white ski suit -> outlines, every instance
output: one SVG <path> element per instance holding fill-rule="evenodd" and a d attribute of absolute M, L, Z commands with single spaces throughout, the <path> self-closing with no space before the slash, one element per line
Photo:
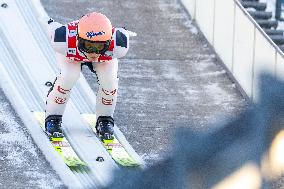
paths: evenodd
<path fill-rule="evenodd" d="M 47 34 L 56 53 L 57 62 L 60 70 L 60 74 L 56 78 L 52 87 L 48 94 L 46 104 L 46 118 L 50 115 L 63 115 L 72 88 L 80 76 L 81 68 L 81 64 L 87 62 L 92 65 L 98 78 L 99 88 L 96 99 L 96 113 L 97 117 L 102 116 L 113 116 L 117 100 L 118 80 L 117 74 L 118 68 L 118 62 L 117 58 L 120 58 L 126 55 L 129 47 L 129 32 L 123 28 L 113 28 L 113 33 L 111 45 L 107 52 L 99 57 L 96 62 L 89 61 L 83 53 L 79 51 L 77 47 L 76 28 L 78 21 L 74 21 L 67 24 L 63 25 L 48 18 L 46 18 L 41 20 L 41 24 L 45 27 Z"/>

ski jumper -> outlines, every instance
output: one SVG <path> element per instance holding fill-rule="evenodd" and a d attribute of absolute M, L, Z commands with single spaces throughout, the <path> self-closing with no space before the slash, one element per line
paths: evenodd
<path fill-rule="evenodd" d="M 46 118 L 50 115 L 63 115 L 67 103 L 73 86 L 74 86 L 80 75 L 82 63 L 87 63 L 92 65 L 98 78 L 99 87 L 96 98 L 96 116 L 113 116 L 117 100 L 118 84 L 118 79 L 117 75 L 118 67 L 118 62 L 117 58 L 120 58 L 126 55 L 129 47 L 129 33 L 123 28 L 113 28 L 113 33 L 111 43 L 108 49 L 104 55 L 100 55 L 94 63 L 88 60 L 84 53 L 79 51 L 77 47 L 77 34 L 76 28 L 79 21 L 74 21 L 64 25 L 46 18 L 40 22 L 45 27 L 52 46 L 56 53 L 56 58 L 60 72 L 57 76 L 48 94 L 46 104 Z"/>

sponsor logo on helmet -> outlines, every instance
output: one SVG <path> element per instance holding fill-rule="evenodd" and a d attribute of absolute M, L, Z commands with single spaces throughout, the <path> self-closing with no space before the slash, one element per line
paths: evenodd
<path fill-rule="evenodd" d="M 106 33 L 104 31 L 96 32 L 90 31 L 92 32 L 87 32 L 86 34 L 88 38 L 91 38 L 97 36 L 103 35 Z"/>

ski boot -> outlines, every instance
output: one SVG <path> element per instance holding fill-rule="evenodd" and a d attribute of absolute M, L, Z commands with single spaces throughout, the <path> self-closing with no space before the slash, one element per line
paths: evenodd
<path fill-rule="evenodd" d="M 113 130 L 114 125 L 114 121 L 112 117 L 110 116 L 99 116 L 97 120 L 96 125 L 97 134 L 100 136 L 102 136 L 102 138 L 107 140 L 111 140 L 113 139 L 114 129 Z"/>
<path fill-rule="evenodd" d="M 49 115 L 45 120 L 45 130 L 48 136 L 51 137 L 56 138 L 60 138 L 64 137 L 61 127 L 62 120 L 62 116 L 60 115 Z"/>

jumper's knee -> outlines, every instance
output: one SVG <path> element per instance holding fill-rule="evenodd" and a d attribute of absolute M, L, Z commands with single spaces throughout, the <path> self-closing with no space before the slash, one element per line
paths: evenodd
<path fill-rule="evenodd" d="M 80 73 L 70 73 L 66 74 L 61 74 L 58 76 L 58 80 L 55 84 L 62 86 L 62 87 L 71 89 L 75 84 L 79 78 L 80 77 Z"/>

